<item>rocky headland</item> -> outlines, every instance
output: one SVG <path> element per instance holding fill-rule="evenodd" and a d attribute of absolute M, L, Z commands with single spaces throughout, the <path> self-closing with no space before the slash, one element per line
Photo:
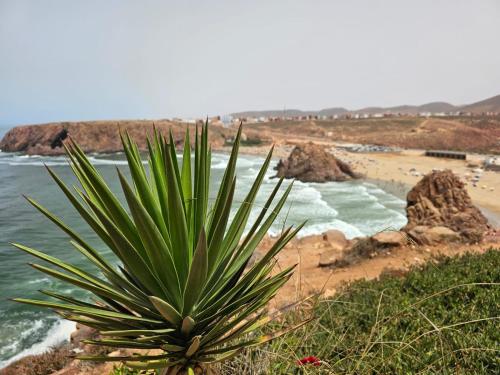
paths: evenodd
<path fill-rule="evenodd" d="M 195 125 L 164 120 L 135 120 L 131 121 L 125 120 L 118 121 L 61 122 L 38 125 L 17 126 L 8 131 L 0 142 L 0 149 L 5 152 L 22 152 L 29 155 L 56 155 L 65 154 L 63 145 L 71 139 L 75 142 L 86 152 L 112 153 L 122 151 L 120 132 L 127 132 L 137 143 L 140 150 L 147 150 L 147 137 L 152 135 L 155 127 L 161 134 L 167 134 L 171 129 L 175 143 L 182 144 L 187 127 L 194 136 Z M 225 128 L 219 125 L 211 125 L 210 140 L 212 147 L 220 148 L 234 135 L 235 130 Z"/>

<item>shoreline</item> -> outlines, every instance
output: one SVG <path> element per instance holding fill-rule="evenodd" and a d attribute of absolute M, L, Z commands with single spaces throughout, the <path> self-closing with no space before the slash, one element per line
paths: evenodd
<path fill-rule="evenodd" d="M 395 267 L 400 258 L 409 264 L 420 262 L 415 259 L 424 259 L 427 255 L 427 248 L 422 254 L 422 250 L 411 249 L 411 256 L 402 252 L 396 252 L 391 256 L 369 260 L 364 263 L 340 270 L 337 273 L 328 285 L 328 290 L 334 290 L 338 283 L 342 280 L 352 280 L 365 272 L 365 264 L 372 264 L 377 267 L 373 271 L 365 276 L 369 278 L 377 277 L 387 267 Z M 373 173 L 358 181 L 370 183 L 391 194 L 398 198 L 406 201 L 406 195 L 408 191 L 413 185 L 394 178 L 388 174 L 377 173 L 377 178 L 373 177 Z M 314 258 L 314 262 L 324 248 L 320 247 L 323 242 L 322 238 L 322 234 L 311 234 L 296 240 L 304 244 L 304 250 L 310 251 L 312 256 L 315 251 L 317 253 Z M 484 207 L 473 200 L 474 204 L 483 212 L 493 226 L 498 227 L 500 224 L 500 215 L 496 212 Z M 267 146 L 260 146 L 262 147 L 253 148 L 252 152 L 247 152 L 247 147 L 242 148 L 240 154 L 250 156 L 263 156 L 271 148 Z M 278 146 L 276 149 L 275 158 L 283 157 L 288 155 L 288 148 Z M 316 263 L 310 265 L 311 271 L 327 279 L 326 270 L 318 269 Z M 361 158 L 373 159 L 374 155 L 370 153 L 368 154 L 354 154 Z M 214 149 L 215 152 L 226 153 L 224 149 Z M 295 249 L 290 256 L 291 258 L 293 254 L 293 261 L 296 261 Z M 312 281 L 308 287 L 304 286 L 304 292 L 314 284 Z M 450 250 L 450 254 L 455 253 L 453 246 Z M 18 353 L 15 357 L 21 358 Z M 28 351 L 32 348 L 30 348 L 24 351 Z"/>
<path fill-rule="evenodd" d="M 433 158 L 422 156 L 422 150 L 406 150 L 399 152 L 390 152 L 378 153 L 374 152 L 362 153 L 354 153 L 335 146 L 336 143 L 318 141 L 318 143 L 331 147 L 334 154 L 342 160 L 352 164 L 355 170 L 363 174 L 365 181 L 376 185 L 385 191 L 401 199 L 406 200 L 406 194 L 420 179 L 423 175 L 435 169 L 450 169 L 461 177 L 471 173 L 471 168 L 467 164 L 476 163 L 483 155 L 471 155 L 471 160 L 464 161 L 458 160 Z M 500 199 L 496 199 L 497 191 L 500 191 L 500 173 L 491 171 L 482 172 L 484 178 L 476 186 L 466 183 L 466 187 L 474 205 L 479 208 L 495 228 L 500 228 Z M 256 146 L 240 146 L 240 155 L 265 157 L 271 148 L 271 144 Z M 284 144 L 274 144 L 273 158 L 286 158 L 294 147 L 291 140 Z M 213 147 L 214 151 L 229 155 L 231 148 L 227 146 Z M 91 153 L 91 155 L 116 155 L 122 152 L 113 152 L 111 153 Z M 17 152 L 4 152 L 0 150 L 3 154 L 20 154 Z M 413 175 L 410 170 L 416 170 L 419 175 Z M 34 156 L 47 157 L 40 155 L 30 155 Z"/>
<path fill-rule="evenodd" d="M 377 179 L 366 179 L 366 181 L 372 183 L 376 185 L 385 191 L 401 199 L 406 200 L 406 195 L 412 187 L 402 182 L 398 181 L 392 181 Z M 478 204 L 474 203 L 474 204 L 481 212 L 487 219 L 489 223 L 492 227 L 496 229 L 500 228 L 500 213 L 495 212 Z"/>
<path fill-rule="evenodd" d="M 486 211 L 487 215 L 496 217 L 493 221 L 500 225 L 500 201 L 497 197 L 500 190 L 500 172 L 484 171 L 480 173 L 480 180 L 475 184 L 466 180 L 476 174 L 472 171 L 477 168 L 484 155 L 473 154 L 466 160 L 449 159 L 428 157 L 423 155 L 423 150 L 404 150 L 400 152 L 384 152 L 354 153 L 336 147 L 334 142 L 317 142 L 331 148 L 332 153 L 340 159 L 351 164 L 355 171 L 359 172 L 365 176 L 365 180 L 375 182 L 378 186 L 382 185 L 386 187 L 388 192 L 402 198 L 401 191 L 406 187 L 410 189 L 420 180 L 422 176 L 436 169 L 450 169 L 464 181 L 468 193 L 472 200 L 473 204 Z M 269 150 L 270 146 L 266 147 L 261 146 L 257 147 L 240 147 L 240 155 L 265 155 L 265 150 Z M 292 147 L 288 144 L 276 144 L 274 156 L 280 158 L 287 157 Z M 406 192 L 402 199 L 406 200 Z M 224 152 L 224 148 L 218 151 Z M 294 141 L 289 139 L 289 143 Z M 300 141 L 295 143 L 304 143 Z"/>
<path fill-rule="evenodd" d="M 335 147 L 335 143 L 327 142 L 317 142 L 327 146 L 331 146 L 335 155 L 353 165 L 354 169 L 363 174 L 363 180 L 376 186 L 402 200 L 406 201 L 406 194 L 420 179 L 422 175 L 427 173 L 434 169 L 449 169 L 462 176 L 471 172 L 466 164 L 476 162 L 482 155 L 471 155 L 472 160 L 467 161 L 424 157 L 421 150 L 405 150 L 401 152 L 390 152 L 378 153 L 374 152 L 362 153 L 354 153 Z M 466 187 L 474 205 L 478 207 L 494 228 L 500 228 L 500 199 L 496 199 L 497 190 L 500 190 L 500 176 L 497 172 L 487 171 L 482 174 L 486 176 L 486 182 L 491 186 L 479 184 L 475 187 L 466 183 Z M 272 145 L 261 145 L 259 146 L 240 146 L 240 155 L 265 157 Z M 273 158 L 287 158 L 294 145 L 288 144 L 275 144 Z M 230 147 L 226 146 L 212 148 L 214 152 L 230 154 Z M 115 152 L 111 153 L 90 153 L 94 156 L 103 156 L 118 155 L 123 152 Z M 421 170 L 417 176 L 407 172 L 413 169 Z M 5 154 L 20 154 L 17 152 L 1 152 Z M 35 157 L 47 157 L 40 155 L 29 155 Z M 412 166 L 408 166 L 409 158 L 414 159 L 410 161 Z M 406 171 L 400 165 L 407 166 Z"/>

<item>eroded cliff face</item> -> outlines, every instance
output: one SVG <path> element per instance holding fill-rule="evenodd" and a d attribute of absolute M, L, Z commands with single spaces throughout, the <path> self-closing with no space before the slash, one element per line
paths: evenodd
<path fill-rule="evenodd" d="M 184 139 L 186 127 L 189 127 L 193 141 L 195 126 L 191 124 L 180 123 L 163 120 L 144 120 L 122 121 L 63 122 L 36 125 L 18 126 L 8 131 L 0 142 L 0 150 L 7 152 L 22 152 L 32 155 L 56 155 L 64 153 L 63 144 L 72 139 L 86 152 L 112 153 L 121 151 L 122 147 L 119 132 L 128 132 L 137 143 L 141 150 L 147 150 L 147 136 L 153 134 L 153 126 L 161 133 L 167 135 L 170 128 L 176 144 L 181 144 Z M 209 136 L 212 147 L 217 148 L 222 147 L 226 139 L 234 136 L 235 130 L 216 125 L 211 125 Z"/>

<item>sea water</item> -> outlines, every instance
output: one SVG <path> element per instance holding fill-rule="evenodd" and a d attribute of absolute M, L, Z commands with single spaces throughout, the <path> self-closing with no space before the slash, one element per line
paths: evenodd
<path fill-rule="evenodd" d="M 82 221 L 51 179 L 43 166 L 48 165 L 70 186 L 77 183 L 64 156 L 52 157 L 31 156 L 0 152 L 0 368 L 26 355 L 39 353 L 68 339 L 75 327 L 74 323 L 62 320 L 50 311 L 11 302 L 9 298 L 17 297 L 32 298 L 45 298 L 37 290 L 46 289 L 69 293 L 77 297 L 85 297 L 85 293 L 73 287 L 50 278 L 29 267 L 28 262 L 44 263 L 12 247 L 9 242 L 17 242 L 46 252 L 88 270 L 88 265 L 70 245 L 66 236 L 25 201 L 22 194 L 32 197 L 54 212 L 104 254 L 112 258 L 112 253 L 99 241 L 86 224 Z M 331 229 L 341 230 L 349 238 L 368 235 L 387 229 L 397 229 L 405 224 L 404 201 L 370 183 L 359 181 L 321 183 L 304 183 L 296 181 L 288 201 L 269 233 L 276 236 L 285 226 L 308 222 L 298 236 L 318 234 Z M 258 173 L 264 158 L 255 156 L 240 156 L 237 165 L 237 188 L 234 199 L 236 209 L 240 205 Z M 97 167 L 118 197 L 123 200 L 116 173 L 116 167 L 129 176 L 124 155 L 90 155 L 90 160 Z M 277 182 L 273 177 L 275 173 L 270 166 L 251 214 L 250 222 L 257 217 L 260 210 Z M 211 199 L 213 200 L 229 158 L 226 154 L 214 154 L 212 158 L 211 187 Z M 286 181 L 281 191 L 291 182 Z"/>

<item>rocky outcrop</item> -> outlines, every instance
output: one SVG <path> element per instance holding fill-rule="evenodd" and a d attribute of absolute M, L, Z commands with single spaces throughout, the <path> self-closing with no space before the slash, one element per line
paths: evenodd
<path fill-rule="evenodd" d="M 444 233 L 442 229 L 429 229 L 436 227 L 444 227 L 456 233 L 463 242 L 478 242 L 482 240 L 483 236 L 489 229 L 488 221 L 472 203 L 462 181 L 449 170 L 433 172 L 423 177 L 407 195 L 407 213 L 408 223 L 403 229 L 418 242 L 427 242 L 426 236 L 434 241 L 438 238 L 446 239 L 455 238 L 450 232 Z"/>
<path fill-rule="evenodd" d="M 342 250 L 348 246 L 350 241 L 346 238 L 344 233 L 338 230 L 333 229 L 323 233 L 323 241 L 327 242 L 329 247 L 336 250 Z"/>
<path fill-rule="evenodd" d="M 456 232 L 447 227 L 439 226 L 432 227 L 419 225 L 410 230 L 409 233 L 410 237 L 414 239 L 418 244 L 427 245 L 433 245 L 441 243 L 449 243 L 460 242 L 461 236 Z"/>
<path fill-rule="evenodd" d="M 295 178 L 304 182 L 314 182 L 343 181 L 361 177 L 353 171 L 349 164 L 342 161 L 326 150 L 325 147 L 311 143 L 306 144 L 297 145 L 292 151 L 287 160 L 280 160 L 276 168 L 278 177 Z"/>
<path fill-rule="evenodd" d="M 344 255 L 342 251 L 334 250 L 326 250 L 321 253 L 318 265 L 320 266 L 318 267 L 330 267 L 334 266 L 337 267 L 341 267 L 345 265 L 344 259 Z"/>
<path fill-rule="evenodd" d="M 72 139 L 86 152 L 112 153 L 121 151 L 122 147 L 119 132 L 128 132 L 132 138 L 137 142 L 140 150 L 147 150 L 147 136 L 152 134 L 154 126 L 160 133 L 167 134 L 170 128 L 176 144 L 182 144 L 186 128 L 189 127 L 190 131 L 194 136 L 194 125 L 164 120 L 153 121 L 149 120 L 123 121 L 62 122 L 39 125 L 18 126 L 8 131 L 0 142 L 0 150 L 7 152 L 22 152 L 33 155 L 56 155 L 64 153 L 63 144 Z M 226 139 L 234 136 L 235 130 L 216 125 L 210 125 L 209 140 L 213 148 L 223 147 Z"/>

